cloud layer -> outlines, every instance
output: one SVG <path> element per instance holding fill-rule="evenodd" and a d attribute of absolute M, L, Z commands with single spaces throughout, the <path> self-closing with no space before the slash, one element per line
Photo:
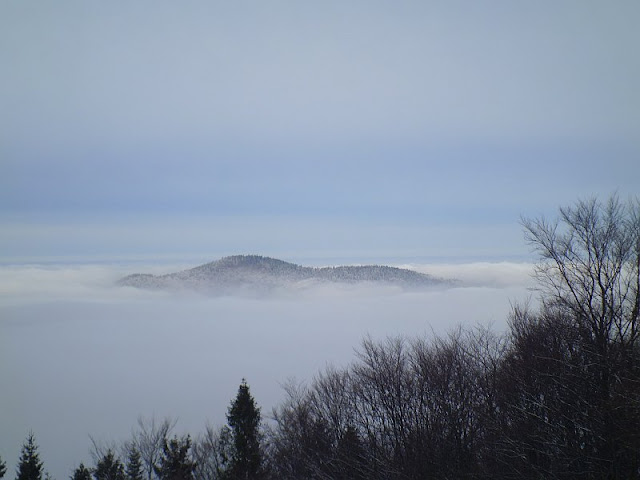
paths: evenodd
<path fill-rule="evenodd" d="M 297 297 L 263 299 L 209 298 L 196 295 L 173 295 L 113 287 L 113 280 L 131 271 L 172 271 L 177 265 L 159 267 L 87 265 L 75 266 L 17 266 L 0 268 L 0 353 L 0 381 L 4 386 L 0 427 L 3 432 L 0 449 L 11 465 L 29 428 L 35 430 L 46 466 L 58 478 L 64 478 L 79 461 L 88 462 L 89 434 L 111 441 L 126 438 L 138 415 L 179 416 L 179 428 L 197 434 L 207 420 L 220 424 L 241 377 L 247 378 L 266 415 L 282 396 L 280 385 L 292 377 L 307 381 L 327 364 L 345 365 L 365 334 L 379 339 L 389 335 L 428 335 L 442 333 L 458 324 L 493 323 L 497 329 L 504 329 L 511 301 L 524 301 L 529 295 L 527 273 L 531 266 L 516 264 L 447 266 L 415 266 L 423 271 L 461 278 L 466 282 L 464 287 L 408 293 L 382 288 L 322 288 Z"/>

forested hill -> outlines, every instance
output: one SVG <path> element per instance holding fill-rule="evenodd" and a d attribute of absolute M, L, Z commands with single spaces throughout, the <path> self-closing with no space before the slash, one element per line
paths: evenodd
<path fill-rule="evenodd" d="M 448 285 L 454 283 L 449 280 L 440 279 L 411 270 L 380 265 L 322 267 L 322 268 L 302 266 L 272 258 L 254 255 L 237 255 L 228 257 L 187 270 L 163 275 L 139 274 L 130 275 L 119 280 L 118 285 L 149 289 L 181 289 L 202 291 L 210 293 L 233 293 L 239 291 L 268 291 L 280 288 L 298 288 L 327 283 L 369 283 L 398 286 L 409 289 Z"/>

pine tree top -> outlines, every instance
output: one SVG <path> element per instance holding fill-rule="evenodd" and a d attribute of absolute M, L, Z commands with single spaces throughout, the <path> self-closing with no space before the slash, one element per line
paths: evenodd
<path fill-rule="evenodd" d="M 42 480 L 43 474 L 43 464 L 40 460 L 37 446 L 33 432 L 30 432 L 25 442 L 22 447 L 17 473 L 16 480 Z"/>
<path fill-rule="evenodd" d="M 74 471 L 71 477 L 69 478 L 72 480 L 91 480 L 91 470 L 88 468 L 82 463 L 79 464 L 79 465 Z"/>
<path fill-rule="evenodd" d="M 262 461 L 259 437 L 259 428 L 261 420 L 260 410 L 251 394 L 247 383 L 244 378 L 238 389 L 238 393 L 229 408 L 227 417 L 233 440 L 233 450 L 230 471 L 231 478 L 245 478 L 258 479 Z"/>

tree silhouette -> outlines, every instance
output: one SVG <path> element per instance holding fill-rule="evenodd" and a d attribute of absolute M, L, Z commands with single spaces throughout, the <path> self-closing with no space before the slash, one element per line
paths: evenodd
<path fill-rule="evenodd" d="M 139 451 L 133 445 L 129 451 L 125 471 L 127 480 L 143 480 L 143 470 L 141 456 Z"/>
<path fill-rule="evenodd" d="M 22 447 L 17 474 L 16 480 L 42 480 L 43 474 L 43 465 L 39 458 L 38 447 L 35 441 L 35 436 L 31 431 Z"/>
<path fill-rule="evenodd" d="M 80 464 L 74 471 L 71 477 L 70 476 L 71 480 L 91 480 L 91 473 L 90 469 L 86 468 L 83 463 L 80 463 Z"/>
<path fill-rule="evenodd" d="M 573 442 L 581 458 L 589 461 L 580 472 L 613 478 L 629 478 L 637 474 L 639 466 L 640 428 L 640 199 L 623 203 L 614 195 L 604 202 L 593 199 L 578 202 L 573 206 L 560 209 L 559 219 L 551 222 L 543 218 L 523 221 L 528 241 L 541 256 L 536 274 L 542 288 L 544 309 L 555 312 L 555 316 L 569 318 L 573 330 L 581 336 L 572 346 L 577 346 L 583 358 L 572 370 L 579 372 L 579 380 L 587 382 L 582 390 L 556 375 L 555 380 L 560 385 L 573 387 L 572 399 L 579 395 L 585 405 L 595 409 L 579 426 L 579 437 Z M 571 365 L 562 359 L 563 369 Z"/>
<path fill-rule="evenodd" d="M 152 480 L 155 470 L 159 463 L 163 451 L 163 447 L 166 441 L 176 424 L 177 420 L 168 417 L 160 421 L 154 417 L 147 418 L 140 416 L 137 422 L 137 426 L 133 433 L 133 437 L 131 443 L 126 449 L 136 448 L 140 454 L 144 475 L 147 480 Z"/>
<path fill-rule="evenodd" d="M 180 438 L 175 437 L 169 441 L 164 441 L 162 454 L 160 458 L 159 465 L 155 470 L 156 474 L 160 480 L 192 480 L 195 468 L 195 464 L 192 460 L 190 455 L 191 441 L 190 436 Z"/>
<path fill-rule="evenodd" d="M 3 478 L 6 472 L 6 464 L 2 459 L 0 456 L 0 479 Z"/>
<path fill-rule="evenodd" d="M 107 450 L 109 451 L 99 460 L 93 473 L 96 480 L 125 480 L 124 466 L 111 450 Z"/>
<path fill-rule="evenodd" d="M 192 446 L 192 457 L 196 465 L 193 476 L 199 480 L 216 480 L 223 479 L 228 469 L 232 454 L 232 445 L 231 432 L 228 426 L 224 425 L 218 429 L 210 425 L 206 425 L 205 432 L 197 437 Z"/>
<path fill-rule="evenodd" d="M 235 399 L 229 408 L 227 416 L 228 423 L 232 433 L 233 443 L 233 450 L 229 476 L 233 479 L 255 479 L 260 477 L 262 458 L 259 437 L 259 428 L 261 420 L 260 408 L 256 404 L 245 379 L 243 379 Z"/>
<path fill-rule="evenodd" d="M 367 478 L 368 470 L 367 472 L 366 454 L 360 438 L 356 430 L 352 425 L 348 425 L 338 441 L 337 448 L 336 464 L 334 468 L 334 478 L 348 480 L 358 480 Z"/>

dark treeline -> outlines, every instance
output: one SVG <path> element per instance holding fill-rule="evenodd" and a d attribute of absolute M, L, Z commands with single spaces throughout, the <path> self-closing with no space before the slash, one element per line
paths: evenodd
<path fill-rule="evenodd" d="M 95 467 L 80 466 L 73 473 L 72 480 L 191 480 L 244 479 L 635 479 L 640 478 L 640 346 L 638 341 L 640 305 L 640 203 L 637 199 L 624 203 L 613 197 L 605 202 L 590 199 L 561 210 L 557 221 L 523 219 L 527 239 L 541 257 L 536 270 L 542 302 L 535 310 L 527 306 L 514 306 L 506 333 L 497 333 L 488 328 L 456 329 L 445 336 L 426 339 L 391 338 L 381 342 L 365 338 L 352 365 L 322 371 L 308 384 L 291 384 L 286 387 L 287 398 L 265 421 L 244 381 L 229 408 L 225 427 L 210 428 L 195 438 L 172 436 L 173 421 L 140 420 L 129 441 L 106 448 L 94 444 Z M 32 435 L 23 448 L 17 480 L 42 480 L 42 464 L 27 457 L 34 447 Z M 41 476 L 22 475 L 23 469 Z"/>

